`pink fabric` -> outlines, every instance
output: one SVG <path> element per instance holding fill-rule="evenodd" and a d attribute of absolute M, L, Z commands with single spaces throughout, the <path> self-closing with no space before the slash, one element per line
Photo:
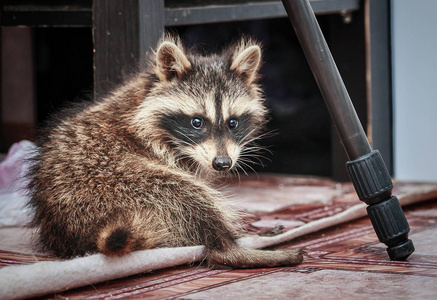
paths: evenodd
<path fill-rule="evenodd" d="M 26 160 L 30 158 L 36 149 L 36 145 L 29 141 L 24 140 L 19 142 L 12 145 L 7 155 L 4 159 L 0 164 L 0 193 L 16 191 L 25 188 L 25 183 L 24 176 L 27 171 L 29 167 L 29 162 Z"/>
<path fill-rule="evenodd" d="M 27 224 L 29 215 L 25 205 L 27 201 L 27 195 L 26 191 L 27 181 L 25 175 L 29 169 L 30 163 L 29 159 L 36 152 L 37 148 L 32 142 L 24 140 L 13 145 L 4 159 L 0 164 L 0 226 L 14 226 Z"/>

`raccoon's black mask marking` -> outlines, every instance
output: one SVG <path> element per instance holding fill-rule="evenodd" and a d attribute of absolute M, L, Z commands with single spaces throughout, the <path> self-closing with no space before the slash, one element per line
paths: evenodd
<path fill-rule="evenodd" d="M 177 113 L 169 115 L 163 115 L 160 117 L 163 128 L 173 136 L 189 144 L 198 144 L 203 142 L 211 136 L 211 122 L 206 118 L 202 116 L 189 116 L 182 113 Z M 193 128 L 191 122 L 194 117 L 201 117 L 204 123 L 201 129 Z"/>
<path fill-rule="evenodd" d="M 253 125 L 254 125 L 249 114 L 244 114 L 240 116 L 232 116 L 227 120 L 218 122 L 220 124 L 214 124 L 207 118 L 201 115 L 189 116 L 182 113 L 177 113 L 169 115 L 161 115 L 160 120 L 162 126 L 169 134 L 186 143 L 193 145 L 202 143 L 208 139 L 212 139 L 217 141 L 217 143 L 223 142 L 227 139 L 231 139 L 236 143 L 242 143 L 250 132 Z M 193 128 L 192 123 L 193 118 L 196 118 L 201 117 L 204 123 L 200 129 Z M 231 119 L 238 122 L 238 126 L 235 128 L 230 128 L 229 124 Z"/>
<path fill-rule="evenodd" d="M 239 144 L 240 143 L 244 142 L 244 139 L 248 137 L 249 134 L 253 128 L 256 128 L 257 124 L 254 123 L 250 114 L 246 113 L 239 116 L 232 116 L 227 120 L 226 124 L 228 125 L 230 120 L 233 119 L 237 121 L 238 125 L 235 129 L 231 129 L 232 134 L 230 136 L 233 141 Z"/>

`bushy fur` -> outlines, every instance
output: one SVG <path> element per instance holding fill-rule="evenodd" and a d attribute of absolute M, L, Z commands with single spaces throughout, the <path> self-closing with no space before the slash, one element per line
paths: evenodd
<path fill-rule="evenodd" d="M 239 235 L 233 213 L 225 206 L 220 194 L 208 184 L 208 174 L 218 174 L 211 162 L 217 157 L 228 157 L 231 164 L 221 171 L 235 170 L 239 164 L 239 158 L 247 151 L 249 143 L 256 138 L 265 121 L 266 112 L 257 79 L 261 53 L 259 45 L 252 40 L 244 39 L 219 55 L 203 56 L 187 52 L 177 37 L 166 36 L 160 42 L 147 70 L 139 73 L 102 100 L 76 110 L 60 120 L 44 139 L 36 158 L 32 175 L 30 205 L 34 210 L 33 224 L 39 228 L 39 242 L 42 247 L 60 257 L 70 257 L 98 252 L 110 255 L 121 255 L 136 250 L 163 247 L 206 245 L 209 262 L 239 267 L 290 265 L 302 262 L 301 251 L 267 251 L 242 249 L 234 242 Z M 194 117 L 204 122 L 200 128 L 194 128 L 192 124 Z M 230 119 L 239 121 L 236 128 L 230 128 Z"/>

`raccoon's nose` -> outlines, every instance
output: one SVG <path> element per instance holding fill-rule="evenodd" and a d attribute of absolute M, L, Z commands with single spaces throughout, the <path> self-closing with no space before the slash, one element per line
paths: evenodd
<path fill-rule="evenodd" d="M 232 165 L 232 159 L 229 157 L 218 156 L 214 158 L 212 164 L 213 168 L 218 171 L 225 171 L 231 167 Z"/>

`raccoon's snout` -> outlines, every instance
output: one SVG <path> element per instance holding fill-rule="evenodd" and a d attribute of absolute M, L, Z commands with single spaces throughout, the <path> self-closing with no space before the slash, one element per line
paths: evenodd
<path fill-rule="evenodd" d="M 232 159 L 229 157 L 218 156 L 213 159 L 212 164 L 213 168 L 218 171 L 225 171 L 229 169 L 232 165 Z"/>

